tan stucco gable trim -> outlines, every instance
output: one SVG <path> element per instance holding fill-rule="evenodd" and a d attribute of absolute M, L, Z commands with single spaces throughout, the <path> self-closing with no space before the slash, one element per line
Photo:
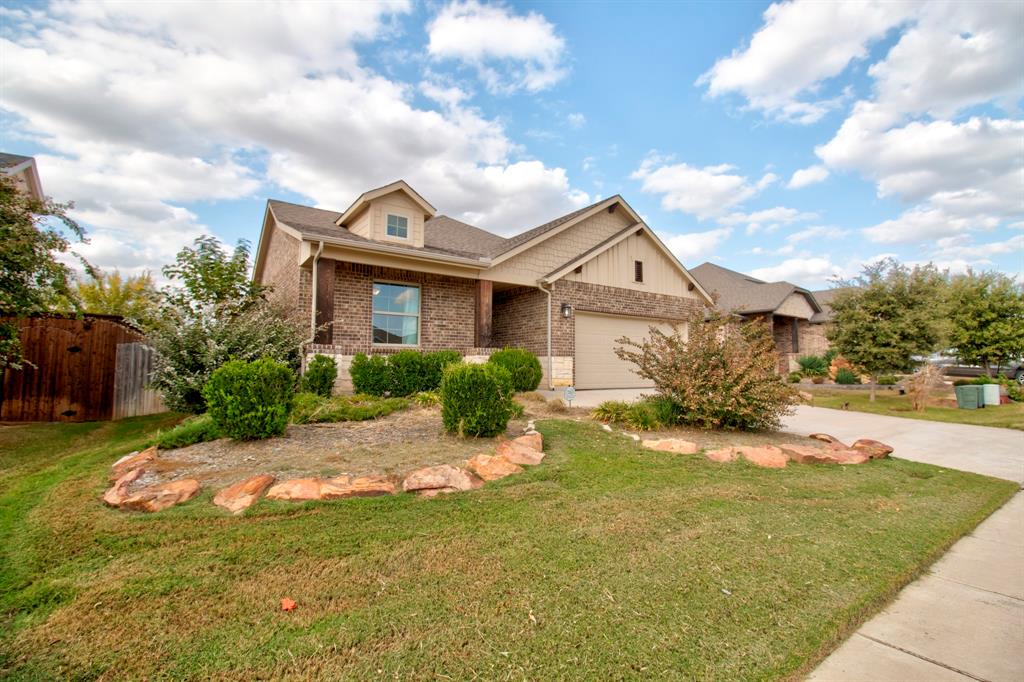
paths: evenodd
<path fill-rule="evenodd" d="M 544 232 L 526 242 L 500 254 L 493 259 L 491 265 L 495 266 L 557 235 L 600 212 L 615 206 L 621 206 L 635 223 L 642 223 L 641 218 L 620 195 L 615 195 L 595 205 L 589 210 L 565 222 L 550 230 Z"/>
<path fill-rule="evenodd" d="M 366 204 L 376 199 L 399 190 L 405 194 L 424 211 L 424 217 L 436 215 L 437 210 L 407 183 L 402 179 L 387 185 L 365 192 L 356 199 L 334 223 L 339 226 L 345 226 L 348 221 L 359 213 Z"/>
<path fill-rule="evenodd" d="M 714 301 L 709 294 L 682 264 L 647 224 L 639 220 L 638 223 L 631 225 L 593 249 L 568 262 L 560 268 L 545 276 L 541 281 L 547 284 L 552 283 L 568 274 L 576 268 L 597 257 L 630 237 L 642 234 L 647 236 L 669 260 L 709 305 L 714 305 Z"/>

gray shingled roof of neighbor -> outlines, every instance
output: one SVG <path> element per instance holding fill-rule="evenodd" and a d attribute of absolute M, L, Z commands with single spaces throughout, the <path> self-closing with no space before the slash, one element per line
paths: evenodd
<path fill-rule="evenodd" d="M 0 168 L 7 168 L 19 165 L 27 161 L 31 161 L 33 157 L 32 157 L 0 152 Z"/>
<path fill-rule="evenodd" d="M 718 294 L 717 307 L 724 311 L 748 314 L 775 311 L 791 293 L 798 292 L 806 294 L 815 310 L 815 316 L 819 315 L 822 311 L 812 292 L 789 282 L 767 282 L 711 263 L 706 262 L 689 271 L 709 293 Z"/>

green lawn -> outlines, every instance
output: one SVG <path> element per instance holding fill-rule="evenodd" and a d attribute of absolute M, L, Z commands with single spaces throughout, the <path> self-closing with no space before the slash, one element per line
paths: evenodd
<path fill-rule="evenodd" d="M 951 407 L 929 406 L 920 412 L 913 411 L 908 396 L 901 396 L 895 391 L 879 388 L 874 404 L 869 399 L 869 393 L 865 390 L 837 390 L 823 389 L 801 385 L 801 390 L 807 390 L 814 395 L 814 406 L 839 409 L 845 403 L 849 403 L 848 409 L 862 412 L 917 419 L 1007 428 L 1024 430 L 1024 403 L 1015 403 L 972 410 Z"/>
<path fill-rule="evenodd" d="M 431 500 L 406 495 L 298 505 L 262 501 L 242 517 L 227 517 L 210 503 L 211 490 L 187 504 L 150 516 L 105 509 L 98 501 L 110 462 L 174 420 L 158 416 L 107 424 L 32 426 L 0 429 L 0 677 L 7 679 L 140 679 L 310 677 L 360 679 L 771 679 L 797 676 L 1015 491 L 1012 483 L 896 459 L 856 467 L 792 466 L 780 471 L 639 450 L 635 443 L 589 422 L 541 421 L 550 455 L 543 465 L 477 491 Z M 299 603 L 294 613 L 279 611 L 282 596 Z"/>

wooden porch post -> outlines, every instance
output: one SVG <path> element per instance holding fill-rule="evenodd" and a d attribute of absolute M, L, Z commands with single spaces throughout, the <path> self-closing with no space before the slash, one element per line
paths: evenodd
<path fill-rule="evenodd" d="M 477 280 L 475 323 L 475 343 L 478 348 L 485 348 L 491 346 L 492 335 L 493 283 L 488 280 Z"/>
<path fill-rule="evenodd" d="M 316 261 L 316 330 L 313 343 L 331 345 L 333 338 L 334 306 L 335 272 L 336 260 L 321 258 Z M 326 323 L 327 327 L 320 327 Z"/>

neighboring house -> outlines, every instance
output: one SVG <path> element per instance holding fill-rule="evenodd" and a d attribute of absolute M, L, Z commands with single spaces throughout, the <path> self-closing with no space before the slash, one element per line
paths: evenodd
<path fill-rule="evenodd" d="M 443 215 L 402 180 L 365 193 L 342 213 L 273 200 L 268 201 L 254 268 L 254 280 L 274 287 L 275 295 L 297 308 L 311 327 L 307 355 L 318 352 L 333 356 L 339 361 L 339 389 L 351 389 L 348 365 L 356 353 L 387 353 L 406 348 L 426 350 L 456 349 L 472 360 L 483 360 L 497 348 L 524 347 L 539 356 L 545 374 L 542 387 L 574 385 L 580 388 L 616 388 L 648 385 L 614 354 L 615 340 L 623 336 L 640 340 L 652 325 L 666 326 L 711 303 L 710 297 L 628 204 L 619 196 L 608 198 L 508 239 Z"/>
<path fill-rule="evenodd" d="M 44 196 L 34 158 L 30 157 L 0 152 L 0 173 L 14 178 L 16 183 L 21 190 L 38 200 L 42 200 Z"/>
<path fill-rule="evenodd" d="M 803 355 L 820 355 L 830 347 L 826 337 L 827 325 L 831 318 L 831 309 L 829 305 L 836 290 L 811 291 L 788 282 L 768 282 L 706 262 L 690 271 L 706 290 L 716 297 L 716 306 L 719 310 L 736 314 L 748 319 L 763 319 L 771 325 L 776 347 L 780 355 L 779 372 L 787 373 L 798 368 L 797 358 Z"/>

